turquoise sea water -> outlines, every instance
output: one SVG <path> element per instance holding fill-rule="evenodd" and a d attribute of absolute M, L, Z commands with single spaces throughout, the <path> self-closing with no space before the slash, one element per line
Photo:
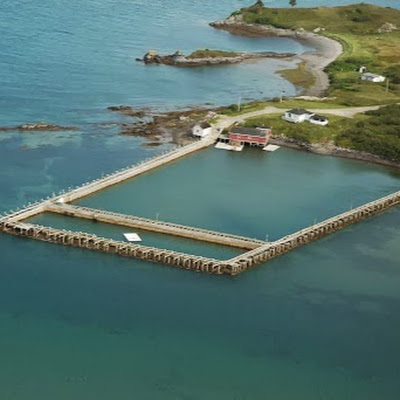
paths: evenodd
<path fill-rule="evenodd" d="M 400 395 L 399 329 L 400 283 L 400 211 L 395 209 L 272 261 L 234 279 L 211 277 L 143 262 L 0 235 L 0 399 L 41 399 L 269 399 L 398 399 Z M 148 105 L 165 108 L 210 102 L 229 104 L 242 97 L 273 96 L 295 88 L 274 75 L 276 63 L 181 71 L 162 67 L 148 69 L 133 62 L 148 49 L 190 51 L 199 47 L 253 50 L 304 51 L 301 45 L 289 40 L 239 38 L 208 28 L 207 22 L 227 15 L 233 10 L 249 3 L 237 0 L 217 2 L 119 0 L 51 1 L 4 0 L 0 3 L 0 125 L 8 125 L 39 120 L 79 126 L 79 132 L 25 133 L 9 132 L 0 134 L 0 211 L 7 210 L 155 154 L 158 150 L 142 147 L 143 140 L 118 136 L 118 128 L 102 124 L 120 120 L 103 109 L 110 104 Z M 271 155 L 251 150 L 238 154 L 208 150 L 82 201 L 90 205 L 169 220 L 263 238 L 268 234 L 271 239 L 399 188 L 399 172 L 354 161 L 326 158 L 283 149 Z M 68 226 L 118 236 L 124 229 L 71 220 Z M 145 240 L 197 251 L 201 248 L 189 241 L 166 242 L 155 234 Z M 232 252 L 205 245 L 214 257 Z M 399 6 L 396 0 L 376 1 L 376 5 Z M 65 219 L 52 217 L 47 223 L 68 225 Z M 324 5 L 328 2 L 303 0 L 304 5 Z M 286 1 L 276 1 L 270 4 L 286 6 Z"/>

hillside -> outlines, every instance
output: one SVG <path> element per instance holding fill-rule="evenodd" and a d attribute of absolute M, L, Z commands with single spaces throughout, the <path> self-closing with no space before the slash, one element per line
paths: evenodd
<path fill-rule="evenodd" d="M 395 102 L 400 100 L 400 10 L 361 3 L 347 6 L 306 8 L 275 8 L 263 7 L 255 5 L 251 7 L 242 9 L 231 15 L 248 24 L 259 24 L 278 28 L 313 32 L 341 41 L 345 53 L 326 69 L 330 77 L 331 85 L 328 94 L 344 104 L 349 105 L 360 105 Z M 384 75 L 389 78 L 389 85 L 360 82 L 360 75 L 356 70 L 362 65 L 366 66 L 368 71 Z"/>

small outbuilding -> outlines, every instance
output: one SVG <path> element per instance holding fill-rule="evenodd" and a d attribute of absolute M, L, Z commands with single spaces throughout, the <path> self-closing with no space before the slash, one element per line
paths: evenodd
<path fill-rule="evenodd" d="M 377 83 L 383 82 L 387 79 L 384 76 L 376 74 L 370 73 L 365 73 L 361 75 L 361 80 L 366 81 Z"/>
<path fill-rule="evenodd" d="M 257 146 L 265 147 L 266 146 L 271 135 L 271 129 L 267 128 L 252 128 L 240 127 L 236 126 L 229 130 L 229 141 L 231 144 Z"/>
<path fill-rule="evenodd" d="M 212 126 L 207 122 L 203 122 L 199 124 L 198 124 L 193 127 L 192 132 L 193 136 L 199 137 L 202 138 L 209 136 L 212 132 Z"/>
<path fill-rule="evenodd" d="M 281 118 L 288 122 L 295 123 L 301 123 L 305 121 L 309 121 L 311 119 L 310 118 L 315 114 L 307 110 L 301 108 L 297 108 L 285 112 L 284 116 Z"/>
<path fill-rule="evenodd" d="M 358 72 L 361 73 L 365 73 L 367 69 L 366 66 L 361 66 L 358 68 Z"/>
<path fill-rule="evenodd" d="M 315 115 L 312 116 L 309 121 L 310 123 L 322 126 L 324 126 L 328 125 L 329 121 L 327 117 L 315 114 Z"/>

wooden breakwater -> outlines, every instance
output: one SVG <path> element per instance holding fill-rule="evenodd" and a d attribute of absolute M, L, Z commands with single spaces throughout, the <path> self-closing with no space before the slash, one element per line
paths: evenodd
<path fill-rule="evenodd" d="M 136 164 L 122 169 L 113 173 L 107 174 L 102 177 L 85 183 L 67 191 L 62 191 L 58 194 L 54 194 L 33 204 L 29 204 L 20 209 L 10 212 L 4 216 L 0 216 L 0 221 L 21 221 L 25 219 L 44 212 L 47 205 L 59 202 L 71 202 L 79 199 L 127 180 L 171 162 L 186 156 L 192 153 L 203 149 L 207 147 L 215 141 L 215 131 L 214 134 L 208 138 L 175 149 L 164 153 L 153 158 L 144 160 Z"/>
<path fill-rule="evenodd" d="M 14 235 L 62 245 L 81 248 L 99 252 L 115 254 L 122 256 L 135 258 L 147 261 L 155 262 L 190 270 L 212 274 L 221 274 L 225 273 L 225 263 L 215 259 L 187 254 L 180 252 L 118 241 L 82 232 L 78 232 L 56 229 L 39 225 L 21 222 L 3 222 L 0 226 L 3 232 Z"/>
<path fill-rule="evenodd" d="M 400 191 L 371 202 L 306 228 L 273 242 L 265 242 L 255 239 L 215 232 L 202 229 L 109 212 L 74 206 L 65 204 L 129 179 L 207 147 L 214 142 L 214 136 L 210 138 L 182 147 L 93 181 L 71 190 L 30 205 L 0 218 L 0 231 L 14 235 L 55 243 L 136 258 L 148 261 L 157 262 L 206 273 L 236 275 L 259 263 L 267 261 L 296 248 L 331 234 L 350 225 L 400 204 Z M 78 217 L 135 227 L 148 230 L 222 244 L 249 249 L 251 250 L 229 260 L 219 260 L 177 252 L 102 238 L 86 233 L 61 230 L 20 222 L 25 219 L 46 211 L 57 212 Z"/>
<path fill-rule="evenodd" d="M 255 249 L 226 261 L 228 269 L 233 268 L 234 270 L 225 272 L 235 276 L 257 264 L 264 262 L 281 255 L 296 248 L 334 233 L 351 225 L 387 210 L 392 207 L 400 204 L 400 191 L 397 192 L 348 211 L 306 228 L 284 237 L 276 241 L 268 243 Z"/>
<path fill-rule="evenodd" d="M 179 267 L 212 274 L 220 274 L 236 275 L 245 271 L 255 265 L 269 260 L 301 246 L 334 233 L 351 225 L 400 204 L 400 191 L 366 204 L 284 237 L 276 241 L 264 244 L 239 256 L 226 260 L 219 260 L 161 249 L 111 240 L 86 233 L 66 231 L 15 221 L 10 221 L 4 218 L 0 220 L 0 230 L 6 233 L 29 238 L 76 247 L 137 258 L 144 260 L 162 263 Z"/>
<path fill-rule="evenodd" d="M 176 160 L 207 147 L 214 142 L 214 138 L 210 137 L 190 144 L 165 153 L 153 158 L 144 161 L 116 172 L 107 175 L 103 177 L 84 184 L 66 193 L 60 195 L 52 199 L 54 201 L 62 198 L 64 202 L 72 202 L 114 185 L 115 185 L 132 178 Z"/>
<path fill-rule="evenodd" d="M 233 247 L 247 249 L 255 249 L 266 243 L 261 240 L 225 233 L 167 222 L 155 220 L 103 210 L 95 209 L 67 204 L 51 203 L 46 204 L 46 211 L 81 218 L 117 225 L 136 228 L 171 235 Z"/>

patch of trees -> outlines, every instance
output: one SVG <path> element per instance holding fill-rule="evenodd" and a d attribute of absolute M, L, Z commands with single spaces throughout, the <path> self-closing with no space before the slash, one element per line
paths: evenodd
<path fill-rule="evenodd" d="M 360 121 L 352 128 L 346 130 L 337 136 L 336 141 L 337 145 L 351 148 L 355 150 L 362 151 L 378 155 L 389 160 L 400 162 L 400 105 L 390 105 L 377 110 L 364 113 L 370 117 L 365 120 Z"/>

